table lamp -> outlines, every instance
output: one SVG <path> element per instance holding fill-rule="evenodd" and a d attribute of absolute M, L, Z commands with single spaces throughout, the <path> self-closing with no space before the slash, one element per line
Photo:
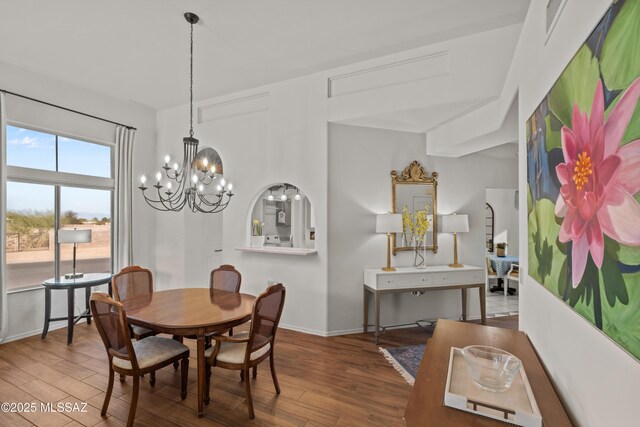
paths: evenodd
<path fill-rule="evenodd" d="M 72 279 L 79 278 L 83 277 L 84 273 L 76 273 L 76 261 L 77 243 L 87 243 L 91 242 L 92 233 L 90 229 L 82 230 L 72 229 L 74 230 L 64 229 L 58 229 L 58 243 L 61 244 L 73 243 L 73 274 L 65 274 L 65 279 Z"/>
<path fill-rule="evenodd" d="M 469 232 L 468 216 L 466 214 L 460 215 L 454 213 L 450 215 L 444 215 L 442 218 L 442 232 L 449 233 L 453 233 L 454 237 L 454 260 L 453 264 L 449 264 L 448 267 L 459 268 L 464 267 L 464 265 L 458 262 L 457 249 L 457 233 L 464 232 Z"/>
<path fill-rule="evenodd" d="M 398 233 L 403 231 L 402 218 L 402 214 L 396 214 L 388 213 L 386 214 L 378 214 L 376 217 L 376 233 L 382 233 L 387 234 L 387 265 L 381 269 L 384 271 L 395 271 L 396 269 L 390 266 L 391 248 L 391 233 Z"/>

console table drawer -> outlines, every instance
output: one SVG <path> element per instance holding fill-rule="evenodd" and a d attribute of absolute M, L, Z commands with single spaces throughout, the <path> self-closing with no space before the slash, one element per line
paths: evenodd
<path fill-rule="evenodd" d="M 437 285 L 444 284 L 442 285 L 453 284 L 474 284 L 484 282 L 483 272 L 479 271 L 458 271 L 454 272 L 439 273 L 433 276 L 433 284 Z"/>
<path fill-rule="evenodd" d="M 428 286 L 433 285 L 435 277 L 431 275 L 419 274 L 405 274 L 403 275 L 393 276 L 389 275 L 383 276 L 379 276 L 377 280 L 377 289 L 393 289 L 408 288 Z"/>

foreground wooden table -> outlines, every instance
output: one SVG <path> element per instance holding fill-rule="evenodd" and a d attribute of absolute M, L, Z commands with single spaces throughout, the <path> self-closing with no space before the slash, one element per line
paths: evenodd
<path fill-rule="evenodd" d="M 405 414 L 406 426 L 435 426 L 439 427 L 482 426 L 503 426 L 507 424 L 444 406 L 444 393 L 451 346 L 462 348 L 468 345 L 487 345 L 500 348 L 513 354 L 521 359 L 542 417 L 545 427 L 571 426 L 571 423 L 560 402 L 537 356 L 526 335 L 522 332 L 493 327 L 458 322 L 447 320 L 438 320 L 433 336 L 428 342 L 415 382 Z"/>
<path fill-rule="evenodd" d="M 130 323 L 163 333 L 180 336 L 197 336 L 198 402 L 198 416 L 203 416 L 204 410 L 205 366 L 205 335 L 212 332 L 222 331 L 250 320 L 255 297 L 250 295 L 224 291 L 211 290 L 207 288 L 185 288 L 154 292 L 153 294 L 129 299 L 123 303 Z"/>

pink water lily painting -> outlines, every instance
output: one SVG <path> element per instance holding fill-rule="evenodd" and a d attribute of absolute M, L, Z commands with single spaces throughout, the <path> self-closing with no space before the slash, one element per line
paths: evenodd
<path fill-rule="evenodd" d="M 541 284 L 640 361 L 640 54 L 637 41 L 640 37 L 640 0 L 619 0 L 613 4 L 565 69 L 527 123 L 528 229 L 528 244 L 529 276 Z"/>

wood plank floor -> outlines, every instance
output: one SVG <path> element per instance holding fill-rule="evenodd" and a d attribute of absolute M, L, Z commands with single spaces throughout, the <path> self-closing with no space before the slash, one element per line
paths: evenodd
<path fill-rule="evenodd" d="M 276 346 L 276 367 L 282 391 L 282 395 L 276 396 L 267 362 L 261 365 L 252 386 L 256 419 L 248 420 L 243 389 L 238 373 L 215 368 L 212 377 L 211 400 L 203 419 L 196 416 L 197 397 L 195 347 L 192 340 L 184 340 L 191 348 L 188 396 L 184 402 L 180 400 L 180 374 L 171 367 L 157 371 L 157 384 L 153 388 L 143 380 L 136 416 L 136 425 L 160 427 L 167 426 L 238 426 L 245 425 L 268 426 L 337 426 L 358 425 L 389 426 L 402 425 L 402 419 L 411 388 L 381 355 L 370 333 L 326 338 L 280 329 Z M 125 426 L 131 397 L 131 377 L 122 385 L 116 379 L 107 417 L 100 417 L 100 409 L 105 395 L 108 368 L 105 350 L 94 325 L 78 324 L 75 329 L 74 344 L 66 346 L 66 329 L 52 330 L 44 341 L 38 336 L 0 345 L 0 402 L 45 403 L 88 403 L 87 412 L 55 413 L 0 413 L 0 426 Z M 433 334 L 429 328 L 409 328 L 386 331 L 379 346 L 390 347 L 423 343 Z M 517 329 L 518 316 L 487 319 L 490 325 Z"/>

